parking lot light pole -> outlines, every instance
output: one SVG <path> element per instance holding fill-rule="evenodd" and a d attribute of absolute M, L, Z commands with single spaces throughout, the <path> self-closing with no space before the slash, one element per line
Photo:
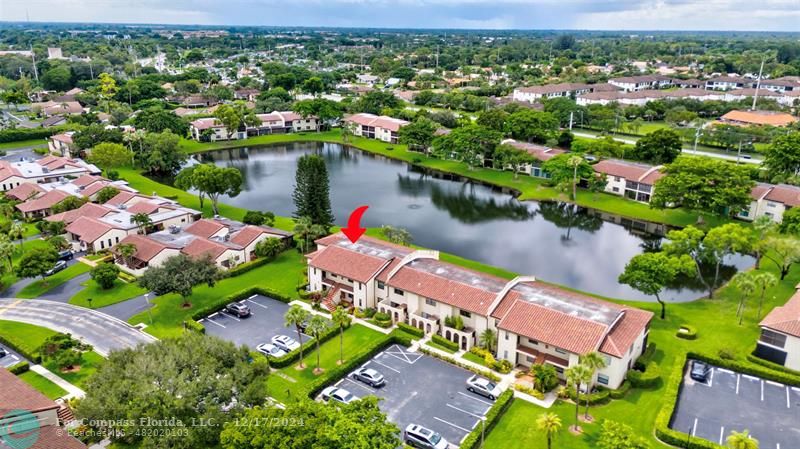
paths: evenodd
<path fill-rule="evenodd" d="M 151 306 L 151 304 L 149 300 L 149 293 L 145 293 L 144 296 L 145 302 L 146 300 L 148 314 L 150 323 L 152 326 L 153 322 L 150 304 Z"/>
<path fill-rule="evenodd" d="M 485 425 L 486 419 L 485 415 L 480 417 L 481 423 L 481 443 L 480 448 L 483 449 L 484 445 L 485 435 Z"/>

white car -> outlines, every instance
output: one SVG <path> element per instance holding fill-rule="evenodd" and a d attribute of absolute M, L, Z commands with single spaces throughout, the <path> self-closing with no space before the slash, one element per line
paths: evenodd
<path fill-rule="evenodd" d="M 447 449 L 449 444 L 440 434 L 422 426 L 414 424 L 409 424 L 403 432 L 403 441 L 409 446 L 420 449 Z"/>
<path fill-rule="evenodd" d="M 338 387 L 332 386 L 324 389 L 321 394 L 322 399 L 327 402 L 333 400 L 343 404 L 347 404 L 360 399 L 348 391 Z"/>
<path fill-rule="evenodd" d="M 287 352 L 271 343 L 258 344 L 257 349 L 258 351 L 263 354 L 270 357 L 277 358 L 281 357 L 287 354 Z"/>
<path fill-rule="evenodd" d="M 483 378 L 474 375 L 466 381 L 468 391 L 481 395 L 491 400 L 493 400 L 499 396 L 502 392 L 499 387 L 495 383 Z"/>
<path fill-rule="evenodd" d="M 300 343 L 288 336 L 284 335 L 279 335 L 272 337 L 272 343 L 280 349 L 287 353 L 291 352 L 300 348 Z"/>

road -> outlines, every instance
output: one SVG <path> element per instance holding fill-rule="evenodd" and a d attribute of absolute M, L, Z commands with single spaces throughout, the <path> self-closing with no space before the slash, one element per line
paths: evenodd
<path fill-rule="evenodd" d="M 762 160 L 753 158 L 749 159 L 742 158 L 738 158 L 734 155 L 723 154 L 703 151 L 696 151 L 691 148 L 683 148 L 682 152 L 686 154 L 706 156 L 725 160 L 736 161 L 753 164 L 761 164 Z M 595 139 L 599 137 L 598 135 L 572 130 L 573 134 L 576 136 Z M 635 145 L 637 140 L 611 136 L 615 140 L 627 144 Z"/>
<path fill-rule="evenodd" d="M 124 321 L 128 320 L 132 317 L 153 307 L 153 303 L 148 303 L 143 294 L 136 297 L 114 304 L 96 309 L 99 311 L 106 314 Z M 149 295 L 151 302 L 156 296 L 152 291 Z"/>
<path fill-rule="evenodd" d="M 97 311 L 58 302 L 43 300 L 23 300 L 8 298 L 0 299 L 0 319 L 25 323 L 48 328 L 58 332 L 69 333 L 93 346 L 96 352 L 105 356 L 110 352 L 114 350 L 134 347 L 140 344 L 151 343 L 157 339 L 118 319 Z"/>

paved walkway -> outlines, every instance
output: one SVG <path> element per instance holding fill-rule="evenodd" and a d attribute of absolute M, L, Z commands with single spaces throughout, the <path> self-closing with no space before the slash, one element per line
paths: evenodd
<path fill-rule="evenodd" d="M 114 349 L 130 348 L 155 341 L 156 339 L 123 321 L 98 311 L 54 301 L 42 300 L 23 300 L 8 298 L 0 299 L 0 320 L 7 320 L 20 322 L 48 328 L 58 332 L 69 333 L 94 347 L 95 351 L 104 356 Z"/>
<path fill-rule="evenodd" d="M 157 297 L 154 293 L 150 293 L 150 303 L 146 302 L 144 295 L 142 295 L 132 298 L 107 306 L 96 309 L 100 312 L 106 314 L 123 321 L 127 321 L 134 316 L 140 313 L 144 312 L 153 307 L 152 300 Z"/>
<path fill-rule="evenodd" d="M 82 398 L 87 394 L 83 390 L 68 382 L 50 371 L 41 365 L 30 365 L 30 370 L 46 378 L 69 393 L 63 398 L 67 399 L 78 398 Z"/>

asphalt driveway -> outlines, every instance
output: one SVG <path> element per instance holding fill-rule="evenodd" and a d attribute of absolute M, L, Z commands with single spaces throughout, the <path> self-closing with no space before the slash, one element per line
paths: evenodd
<path fill-rule="evenodd" d="M 69 333 L 92 345 L 98 353 L 106 356 L 111 350 L 135 347 L 139 344 L 154 342 L 155 338 L 120 320 L 100 312 L 59 302 L 44 300 L 23 300 L 7 298 L 0 300 L 0 320 L 16 321 L 48 328 L 58 332 Z"/>

